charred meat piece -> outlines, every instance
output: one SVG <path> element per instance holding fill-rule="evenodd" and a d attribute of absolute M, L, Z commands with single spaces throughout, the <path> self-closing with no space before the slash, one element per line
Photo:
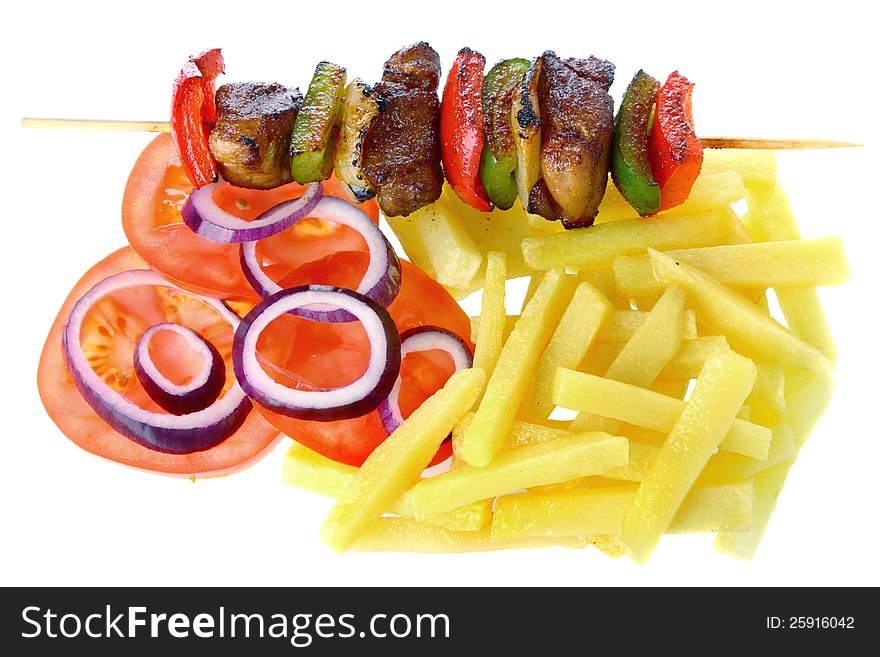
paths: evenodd
<path fill-rule="evenodd" d="M 385 62 L 384 67 L 382 81 L 386 83 L 397 83 L 412 89 L 421 88 L 431 91 L 436 91 L 439 85 L 441 72 L 439 56 L 427 42 L 420 42 L 415 44 L 402 48 L 395 53 Z"/>
<path fill-rule="evenodd" d="M 371 187 L 375 189 L 380 207 L 387 216 L 405 216 L 440 198 L 443 182 L 439 143 L 439 124 L 440 102 L 437 94 L 440 72 L 439 56 L 429 45 L 422 43 L 406 47 L 394 54 L 385 64 L 383 78 L 374 88 L 386 106 L 365 133 L 362 146 L 361 168 Z"/>
<path fill-rule="evenodd" d="M 558 208 L 557 218 L 568 228 L 588 226 L 594 221 L 607 184 L 610 149 L 613 136 L 613 101 L 607 90 L 613 80 L 613 64 L 594 58 L 584 60 L 572 59 L 563 60 L 548 50 L 541 57 L 542 65 L 538 88 L 538 95 L 542 125 L 541 160 L 542 175 L 553 201 Z"/>
<path fill-rule="evenodd" d="M 209 139 L 210 152 L 219 165 L 221 176 L 233 185 L 255 189 L 270 189 L 291 181 L 289 150 L 291 133 L 302 99 L 300 92 L 276 83 L 241 82 L 223 85 L 216 92 L 217 121 Z"/>

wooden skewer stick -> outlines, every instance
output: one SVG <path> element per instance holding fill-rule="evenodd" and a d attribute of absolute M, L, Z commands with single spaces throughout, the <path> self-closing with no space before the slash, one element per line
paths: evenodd
<path fill-rule="evenodd" d="M 809 139 L 772 139 L 725 137 L 701 137 L 704 149 L 748 149 L 771 150 L 814 149 L 857 147 L 862 144 L 836 141 Z M 78 119 L 38 118 L 22 118 L 21 125 L 26 128 L 71 129 L 121 131 L 137 131 L 166 133 L 170 132 L 170 124 L 166 121 L 135 121 Z"/>
<path fill-rule="evenodd" d="M 135 121 L 113 120 L 75 119 L 43 118 L 24 117 L 21 121 L 22 128 L 74 129 L 83 130 L 132 131 L 170 133 L 170 123 L 166 121 Z"/>

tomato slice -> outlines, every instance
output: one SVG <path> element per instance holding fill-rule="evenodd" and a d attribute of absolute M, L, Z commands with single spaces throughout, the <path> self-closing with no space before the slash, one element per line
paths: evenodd
<path fill-rule="evenodd" d="M 66 367 L 62 350 L 62 334 L 73 306 L 93 286 L 108 276 L 130 269 L 144 269 L 148 266 L 131 248 L 126 247 L 115 252 L 91 268 L 70 292 L 52 326 L 41 355 L 37 378 L 40 395 L 48 414 L 65 435 L 88 452 L 138 469 L 186 477 L 206 477 L 232 473 L 251 465 L 270 451 L 282 436 L 256 412 L 251 412 L 238 430 L 219 445 L 207 450 L 190 454 L 166 454 L 143 447 L 117 432 L 98 416 L 80 395 Z M 159 288 L 135 288 L 110 295 L 101 301 L 86 315 L 81 336 L 82 344 L 92 366 L 106 383 L 145 409 L 161 411 L 146 393 L 134 373 L 132 358 L 134 345 L 140 334 L 150 326 L 161 321 L 172 321 L 191 327 L 213 343 L 227 362 L 227 377 L 232 370 L 230 357 L 232 334 L 230 327 L 202 303 L 186 295 L 169 295 Z M 192 372 L 190 359 L 161 357 L 156 359 L 162 373 L 179 382 L 186 381 Z M 232 383 L 228 377 L 226 388 Z"/>
<path fill-rule="evenodd" d="M 366 336 L 359 323 L 328 324 L 313 322 L 292 316 L 285 316 L 272 321 L 258 341 L 258 351 L 272 367 L 266 370 L 277 380 L 285 385 L 307 389 L 337 387 L 353 381 L 365 368 L 370 353 Z M 334 460 L 359 467 L 369 454 L 387 437 L 376 411 L 354 419 L 325 422 L 298 420 L 255 405 L 268 421 L 298 442 Z M 388 309 L 400 331 L 424 325 L 435 325 L 453 332 L 465 339 L 471 349 L 469 318 L 446 290 L 417 267 L 402 260 L 402 280 L 399 294 Z M 442 352 L 411 353 L 401 364 L 400 408 L 404 419 L 446 382 L 453 372 L 452 360 Z M 369 263 L 369 255 L 361 251 L 336 253 L 298 268 L 280 281 L 284 287 L 306 284 L 321 284 L 352 288 L 356 287 Z M 452 452 L 447 440 L 432 462 L 444 461 Z"/>
<path fill-rule="evenodd" d="M 257 295 L 245 278 L 239 262 L 239 246 L 216 243 L 196 235 L 182 222 L 180 211 L 192 187 L 169 135 L 163 133 L 150 142 L 138 158 L 127 182 L 122 207 L 123 228 L 131 246 L 152 267 L 184 288 L 203 294 L 226 299 L 256 299 Z M 306 219 L 280 234 L 260 242 L 257 253 L 285 267 L 282 271 L 289 271 L 305 263 L 338 251 L 366 250 L 363 239 L 350 228 L 314 219 Z M 294 183 L 270 190 L 250 190 L 222 183 L 214 197 L 220 206 L 243 219 L 250 220 L 280 202 L 301 196 L 305 187 Z M 348 200 L 347 192 L 335 178 L 323 182 L 324 193 Z M 378 206 L 372 200 L 358 206 L 378 224 Z"/>

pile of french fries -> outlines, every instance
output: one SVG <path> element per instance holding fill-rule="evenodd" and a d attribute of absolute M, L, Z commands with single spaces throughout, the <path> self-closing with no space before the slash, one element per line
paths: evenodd
<path fill-rule="evenodd" d="M 336 463 L 295 444 L 285 457 L 284 482 L 338 499 L 320 533 L 334 550 L 452 552 L 547 546 L 596 547 L 614 558 L 627 554 L 644 563 L 664 533 L 716 532 L 716 548 L 747 560 L 754 556 L 790 467 L 831 398 L 836 351 L 815 288 L 842 283 L 850 274 L 839 238 L 802 240 L 785 194 L 776 181 L 776 159 L 768 152 L 707 151 L 703 171 L 687 203 L 654 219 L 639 219 L 610 185 L 595 227 L 569 232 L 517 210 L 481 216 L 449 194 L 419 216 L 391 221 L 409 257 L 458 295 L 483 287 L 481 313 L 472 319 L 474 367 L 457 373 L 418 409 L 358 469 Z M 519 315 L 508 315 L 504 304 L 509 280 L 527 274 L 532 277 Z M 423 476 L 432 456 L 451 432 L 454 456 L 447 472 Z M 782 316 L 777 320 L 769 312 L 768 290 L 775 294 Z M 741 218 L 732 206 L 745 197 L 748 210 Z M 560 409 L 578 413 L 574 419 L 559 420 Z"/>

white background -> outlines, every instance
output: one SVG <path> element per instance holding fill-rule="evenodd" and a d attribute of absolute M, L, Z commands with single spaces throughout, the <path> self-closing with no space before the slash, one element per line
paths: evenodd
<path fill-rule="evenodd" d="M 657 0 L 648 4 L 533 2 L 356 3 L 191 3 L 154 2 L 146 3 L 5 3 L 2 12 L 3 101 L 0 105 L 3 228 L 0 357 L 0 460 L 0 584 L 223 585 L 422 585 L 479 584 L 612 585 L 877 584 L 878 506 L 878 286 L 877 41 L 865 2 L 805 3 L 706 3 L 690 6 Z M 709 536 L 666 537 L 645 568 L 626 559 L 611 561 L 595 550 L 538 550 L 470 555 L 333 554 L 320 541 L 316 532 L 331 502 L 280 484 L 281 460 L 286 443 L 249 471 L 230 477 L 194 483 L 137 472 L 97 459 L 71 444 L 46 416 L 36 392 L 35 373 L 45 334 L 70 287 L 91 264 L 125 243 L 118 212 L 128 171 L 150 135 L 22 130 L 20 116 L 166 119 L 172 81 L 187 56 L 208 47 L 223 46 L 229 80 L 262 79 L 306 87 L 316 61 L 326 58 L 347 66 L 351 76 L 378 79 L 382 63 L 398 46 L 427 39 L 439 52 L 446 69 L 464 44 L 481 50 L 491 63 L 502 57 L 533 56 L 550 47 L 563 56 L 594 54 L 616 62 L 618 79 L 611 91 L 617 100 L 634 71 L 642 67 L 661 79 L 676 67 L 696 83 L 695 114 L 700 134 L 831 138 L 865 142 L 863 150 L 788 153 L 779 157 L 779 170 L 806 237 L 842 234 L 854 276 L 844 287 L 821 291 L 840 350 L 836 397 L 792 472 L 756 562 L 747 565 L 713 552 Z"/>

